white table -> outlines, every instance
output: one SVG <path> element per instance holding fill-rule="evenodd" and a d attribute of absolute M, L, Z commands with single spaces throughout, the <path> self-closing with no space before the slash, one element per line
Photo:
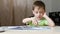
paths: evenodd
<path fill-rule="evenodd" d="M 60 26 L 56 26 L 54 27 L 49 30 L 8 30 L 4 32 L 0 33 L 1 34 L 60 34 Z"/>

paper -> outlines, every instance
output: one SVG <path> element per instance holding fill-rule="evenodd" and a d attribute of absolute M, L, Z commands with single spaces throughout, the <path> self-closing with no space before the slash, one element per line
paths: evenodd
<path fill-rule="evenodd" d="M 52 28 L 48 27 L 36 27 L 24 26 L 10 26 L 3 29 L 8 30 L 50 30 Z"/>

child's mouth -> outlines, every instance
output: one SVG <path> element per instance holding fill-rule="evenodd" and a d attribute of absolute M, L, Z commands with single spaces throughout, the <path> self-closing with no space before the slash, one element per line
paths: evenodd
<path fill-rule="evenodd" d="M 39 15 L 38 18 L 41 18 Z"/>
<path fill-rule="evenodd" d="M 40 19 L 43 18 L 39 16 L 38 18 Z"/>

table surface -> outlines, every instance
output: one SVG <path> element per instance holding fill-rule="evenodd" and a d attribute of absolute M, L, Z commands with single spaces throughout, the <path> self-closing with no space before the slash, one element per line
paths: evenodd
<path fill-rule="evenodd" d="M 0 32 L 0 34 L 60 34 L 60 26 L 50 27 L 46 26 L 36 27 L 32 27 L 20 26 L 2 26 L 1 28 L 0 26 L 0 31 L 4 30 L 6 32 Z"/>

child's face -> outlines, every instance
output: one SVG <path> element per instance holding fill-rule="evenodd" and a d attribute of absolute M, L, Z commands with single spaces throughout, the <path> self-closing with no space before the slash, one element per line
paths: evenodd
<path fill-rule="evenodd" d="M 34 16 L 39 19 L 41 19 L 43 16 L 45 12 L 45 11 L 42 6 L 40 9 L 38 6 L 36 6 L 33 11 Z"/>

